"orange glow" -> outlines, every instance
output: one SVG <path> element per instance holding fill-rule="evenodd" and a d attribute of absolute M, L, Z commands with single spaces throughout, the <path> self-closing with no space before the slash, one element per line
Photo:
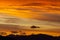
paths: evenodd
<path fill-rule="evenodd" d="M 56 33 L 56 32 L 43 32 L 43 31 L 33 31 L 33 30 L 19 30 L 23 32 L 20 32 L 18 31 L 18 33 L 16 33 L 16 35 L 26 35 L 28 36 L 34 34 L 37 35 L 37 34 L 47 34 L 47 35 L 52 35 L 52 36 L 60 36 L 60 33 Z M 11 31 L 0 31 L 0 34 L 1 32 L 5 32 L 6 34 L 1 34 L 2 36 L 6 36 L 10 34 L 13 34 Z M 22 34 L 22 33 L 26 33 L 26 34 Z M 15 33 L 14 33 L 15 34 Z"/>
<path fill-rule="evenodd" d="M 60 18 L 57 17 L 59 15 L 59 17 L 60 17 L 60 1 L 57 1 L 57 0 L 56 1 L 48 0 L 48 1 L 47 0 L 0 0 L 0 14 L 4 13 L 4 14 L 7 14 L 11 16 L 14 16 L 19 18 L 27 18 L 27 19 L 43 20 L 46 21 L 47 19 L 48 21 L 53 21 L 56 22 L 57 21 L 57 22 L 60 22 Z M 60 33 L 55 33 L 55 32 L 46 32 L 46 31 L 43 31 L 43 32 L 41 31 L 41 32 L 36 32 L 34 31 L 35 34 L 42 33 L 42 34 L 49 34 L 49 35 L 54 35 L 55 36 L 55 35 L 58 35 L 59 37 Z M 30 33 L 32 33 L 33 31 L 26 31 L 24 30 L 24 32 L 26 32 L 28 36 Z M 10 32 L 7 32 L 7 35 L 10 34 Z M 50 16 L 47 16 L 46 14 L 49 14 Z M 52 16 L 52 15 L 56 17 L 49 17 Z M 51 15 L 50 15 L 51 14 Z M 56 15 L 57 15 L 57 16 Z"/>

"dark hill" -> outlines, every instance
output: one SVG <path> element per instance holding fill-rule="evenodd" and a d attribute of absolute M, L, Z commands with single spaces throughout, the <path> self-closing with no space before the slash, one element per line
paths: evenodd
<path fill-rule="evenodd" d="M 1 36 L 0 34 L 0 40 L 60 40 L 60 37 L 57 37 L 55 36 L 56 37 L 48 35 L 44 34 L 32 35 L 28 36 L 24 35 L 25 36 L 22 35 L 18 36 L 20 35 L 15 35 L 11 34 L 7 36 Z"/>

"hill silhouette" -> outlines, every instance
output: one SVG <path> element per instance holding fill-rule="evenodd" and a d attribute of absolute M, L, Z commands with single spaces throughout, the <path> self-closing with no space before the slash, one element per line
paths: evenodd
<path fill-rule="evenodd" d="M 0 40 L 60 40 L 60 36 L 56 37 L 58 36 L 52 36 L 44 34 L 32 35 L 28 36 L 24 35 L 15 35 L 11 34 L 7 36 L 1 36 L 0 34 Z"/>

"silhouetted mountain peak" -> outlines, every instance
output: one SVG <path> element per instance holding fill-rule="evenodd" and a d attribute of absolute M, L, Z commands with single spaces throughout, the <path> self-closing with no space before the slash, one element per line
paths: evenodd
<path fill-rule="evenodd" d="M 0 36 L 0 40 L 60 40 L 60 36 L 58 37 L 56 37 L 44 34 L 32 35 L 29 36 L 23 35 L 18 36 L 20 35 L 15 35 L 11 34 L 5 37 L 4 36 Z"/>

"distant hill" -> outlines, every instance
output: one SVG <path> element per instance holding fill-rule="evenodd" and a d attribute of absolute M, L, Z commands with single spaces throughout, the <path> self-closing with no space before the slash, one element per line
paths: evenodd
<path fill-rule="evenodd" d="M 18 36 L 20 35 L 15 35 L 11 34 L 7 36 L 1 36 L 0 34 L 0 40 L 60 40 L 60 36 L 57 37 L 55 36 L 56 37 L 48 35 L 44 34 L 33 35 L 27 36 L 23 35 L 25 36 L 22 35 Z"/>

